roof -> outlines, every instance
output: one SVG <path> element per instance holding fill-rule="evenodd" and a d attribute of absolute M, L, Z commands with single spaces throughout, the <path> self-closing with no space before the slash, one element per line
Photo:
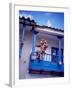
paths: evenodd
<path fill-rule="evenodd" d="M 19 23 L 23 24 L 25 27 L 25 25 L 30 26 L 34 26 L 36 31 L 40 32 L 44 32 L 47 33 L 48 32 L 50 34 L 58 35 L 62 35 L 63 37 L 64 33 L 64 30 L 55 28 L 54 27 L 50 27 L 43 25 L 44 26 L 37 25 L 35 21 L 34 20 L 30 20 L 30 18 L 20 17 L 19 18 Z"/>

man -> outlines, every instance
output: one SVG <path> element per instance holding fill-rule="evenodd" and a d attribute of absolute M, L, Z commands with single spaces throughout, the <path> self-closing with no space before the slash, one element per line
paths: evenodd
<path fill-rule="evenodd" d="M 46 48 L 47 50 L 48 44 L 47 46 L 47 41 L 44 39 L 42 39 L 39 46 L 38 44 L 37 47 L 40 47 L 40 59 L 44 59 Z"/>
<path fill-rule="evenodd" d="M 45 52 L 48 46 L 47 43 L 48 42 L 44 39 L 42 39 L 40 43 L 41 43 L 41 51 L 40 49 L 41 53 L 41 58 L 43 59 L 45 55 Z"/>

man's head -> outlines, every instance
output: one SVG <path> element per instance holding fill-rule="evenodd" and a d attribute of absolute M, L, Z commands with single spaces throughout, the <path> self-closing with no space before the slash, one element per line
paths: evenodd
<path fill-rule="evenodd" d="M 47 41 L 44 39 L 42 39 L 41 42 L 42 46 L 44 44 L 47 44 Z"/>

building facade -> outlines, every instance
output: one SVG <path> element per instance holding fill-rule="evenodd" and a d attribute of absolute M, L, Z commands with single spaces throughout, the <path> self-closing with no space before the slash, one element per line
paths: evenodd
<path fill-rule="evenodd" d="M 51 27 L 36 25 L 35 21 L 34 20 L 26 19 L 23 17 L 19 17 L 19 77 L 20 79 L 27 78 L 37 77 L 30 74 L 43 74 L 43 73 L 47 75 L 52 75 L 52 74 L 56 76 L 56 75 L 60 76 L 64 76 L 64 30 L 56 29 Z M 37 47 L 38 43 L 39 45 L 42 39 L 43 37 L 47 42 L 48 47 L 46 48 L 44 56 L 42 60 L 37 59 L 36 56 L 37 58 L 36 52 L 40 51 L 40 47 Z M 60 75 L 59 73 L 60 71 Z"/>

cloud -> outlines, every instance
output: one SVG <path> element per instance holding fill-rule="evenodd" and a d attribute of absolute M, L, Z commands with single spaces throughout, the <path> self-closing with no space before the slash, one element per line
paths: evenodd
<path fill-rule="evenodd" d="M 47 12 L 46 11 L 45 15 L 49 16 L 53 14 L 49 12 Z"/>
<path fill-rule="evenodd" d="M 51 21 L 49 20 L 48 20 L 46 25 L 49 27 L 53 26 L 52 25 Z"/>
<path fill-rule="evenodd" d="M 20 14 L 20 17 L 24 16 L 26 18 L 30 18 L 32 21 L 33 17 L 33 16 L 29 14 Z"/>

